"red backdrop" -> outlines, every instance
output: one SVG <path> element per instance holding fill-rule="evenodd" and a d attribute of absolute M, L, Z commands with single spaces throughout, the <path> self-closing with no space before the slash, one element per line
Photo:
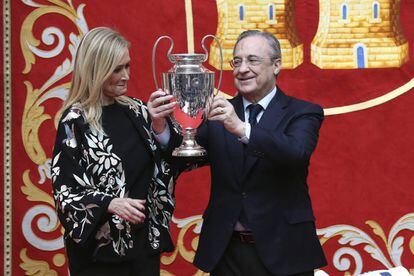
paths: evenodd
<path fill-rule="evenodd" d="M 298 68 L 282 70 L 278 84 L 288 94 L 321 104 L 329 114 L 334 108 L 375 100 L 384 95 L 402 94 L 383 103 L 354 112 L 327 116 L 321 130 L 319 144 L 311 162 L 309 185 L 320 237 L 329 263 L 323 270 L 332 275 L 355 274 L 366 271 L 402 265 L 409 269 L 414 269 L 414 212 L 412 203 L 414 171 L 413 137 L 414 113 L 413 79 L 414 75 L 414 16 L 414 1 L 402 0 L 400 17 L 404 35 L 409 42 L 410 60 L 399 68 L 386 68 L 355 70 L 323 70 L 310 63 L 310 45 L 318 27 L 319 5 L 317 0 L 296 1 L 296 16 L 297 32 L 304 45 L 304 61 Z M 11 60 L 6 60 L 12 67 L 12 143 L 12 169 L 4 172 L 12 174 L 12 182 L 5 182 L 6 190 L 12 187 L 12 236 L 3 239 L 12 238 L 12 266 L 5 266 L 5 272 L 17 275 L 35 275 L 63 275 L 67 274 L 60 226 L 54 221 L 56 217 L 52 214 L 51 187 L 48 172 L 55 132 L 55 114 L 60 107 L 70 79 L 71 33 L 77 37 L 88 28 L 105 25 L 117 29 L 131 41 L 131 78 L 128 94 L 146 100 L 154 88 L 151 72 L 151 50 L 156 39 L 165 33 L 175 39 L 175 53 L 187 51 L 187 29 L 185 4 L 192 4 L 195 50 L 201 52 L 200 41 L 204 35 L 217 33 L 217 6 L 214 0 L 114 1 L 52 1 L 4 1 L 11 6 Z M 200 218 L 209 197 L 209 171 L 205 168 L 183 174 L 180 178 L 176 189 L 177 203 L 172 233 L 177 244 L 177 252 L 163 256 L 163 274 L 185 275 L 201 274 L 191 263 L 201 222 Z M 162 43 L 158 49 L 157 66 L 159 73 L 171 67 L 165 56 L 168 43 Z M 224 73 L 223 91 L 234 94 L 231 72 Z M 44 31 L 54 34 L 54 40 L 42 39 Z M 37 39 L 38 43 L 32 40 L 30 35 Z"/>

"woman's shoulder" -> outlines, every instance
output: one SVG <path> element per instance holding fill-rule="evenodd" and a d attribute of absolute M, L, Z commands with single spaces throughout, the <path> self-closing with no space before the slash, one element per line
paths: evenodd
<path fill-rule="evenodd" d="M 78 104 L 74 104 L 70 106 L 63 111 L 60 122 L 63 123 L 67 123 L 65 124 L 80 122 L 85 122 L 85 118 L 84 111 L 80 105 Z"/>
<path fill-rule="evenodd" d="M 142 116 L 148 123 L 148 112 L 147 108 L 146 103 L 141 100 L 140 99 L 128 96 L 122 96 L 117 99 L 118 102 L 124 105 L 127 105 L 131 111 L 133 111 L 137 117 L 141 117 Z"/>
<path fill-rule="evenodd" d="M 146 103 L 143 101 L 139 99 L 134 97 L 127 96 L 125 97 L 129 98 L 132 103 L 142 108 L 148 109 L 147 108 Z"/>

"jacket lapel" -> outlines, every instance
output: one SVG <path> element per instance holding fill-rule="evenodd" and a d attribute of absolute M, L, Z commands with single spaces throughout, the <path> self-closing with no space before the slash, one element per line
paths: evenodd
<path fill-rule="evenodd" d="M 225 130 L 225 134 L 227 146 L 228 153 L 233 163 L 233 167 L 235 175 L 237 176 L 237 180 L 240 182 L 243 172 L 243 154 L 244 146 L 242 142 L 240 142 L 236 136 Z M 234 107 L 236 113 L 239 118 L 244 122 L 244 111 L 242 97 L 238 95 L 230 101 Z"/>
<path fill-rule="evenodd" d="M 124 111 L 125 111 L 131 120 L 134 126 L 143 140 L 145 146 L 150 152 L 153 156 L 155 155 L 156 147 L 156 145 L 150 132 L 150 124 L 143 118 L 149 116 L 146 109 L 144 107 L 136 105 L 132 110 L 130 106 L 125 107 Z"/>
<path fill-rule="evenodd" d="M 270 102 L 257 125 L 259 127 L 265 129 L 272 130 L 276 128 L 285 114 L 286 112 L 285 108 L 286 108 L 289 102 L 290 98 L 287 96 L 277 87 L 277 92 L 275 96 Z M 243 177 L 246 177 L 248 175 L 258 159 L 257 157 L 246 153 L 244 167 L 244 173 Z"/>

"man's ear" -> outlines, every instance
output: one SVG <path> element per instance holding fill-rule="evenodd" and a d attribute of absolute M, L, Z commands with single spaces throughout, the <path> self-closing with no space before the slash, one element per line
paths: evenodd
<path fill-rule="evenodd" d="M 275 67 L 274 71 L 274 75 L 277 76 L 279 74 L 281 67 L 281 59 L 276 59 L 274 62 Z"/>

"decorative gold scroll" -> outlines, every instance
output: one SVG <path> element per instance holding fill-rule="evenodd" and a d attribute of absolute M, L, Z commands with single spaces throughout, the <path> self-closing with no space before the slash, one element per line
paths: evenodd
<path fill-rule="evenodd" d="M 22 73 L 28 77 L 24 82 L 26 89 L 26 95 L 21 127 L 22 141 L 26 154 L 38 168 L 40 179 L 38 184 L 31 180 L 35 172 L 31 172 L 29 168 L 25 170 L 22 176 L 24 185 L 20 187 L 27 200 L 36 203 L 25 214 L 21 223 L 25 228 L 23 234 L 29 244 L 40 250 L 55 251 L 63 248 L 62 231 L 54 209 L 53 197 L 39 186 L 50 176 L 50 157 L 47 157 L 39 136 L 41 126 L 54 116 L 54 124 L 56 128 L 59 113 L 51 114 L 46 114 L 44 103 L 51 99 L 57 98 L 63 101 L 71 84 L 62 82 L 64 78 L 70 75 L 73 69 L 75 50 L 82 36 L 89 30 L 83 14 L 84 3 L 75 8 L 70 0 L 65 1 L 57 0 L 48 0 L 41 3 L 33 1 L 23 1 L 24 4 L 35 9 L 23 20 L 20 33 L 20 44 L 25 63 L 25 67 Z M 58 275 L 52 266 L 61 267 L 66 263 L 66 257 L 61 253 L 54 253 L 51 264 L 44 260 L 37 260 L 29 257 L 31 248 L 22 248 L 20 252 L 20 267 L 24 270 L 26 275 Z M 64 31 L 54 26 L 49 26 L 43 30 L 41 40 L 36 38 L 33 31 L 38 20 L 46 16 L 62 16 L 72 22 L 78 33 L 70 33 L 65 36 Z M 38 69 L 34 66 L 38 59 L 47 59 L 64 60 L 61 64 L 51 71 L 48 77 L 40 87 L 34 87 L 30 79 L 32 71 Z M 36 236 L 36 232 L 26 227 L 35 227 L 44 232 L 56 232 L 61 237 L 48 239 Z M 53 45 L 54 49 L 42 50 L 42 42 L 46 45 Z M 65 56 L 62 52 L 65 47 L 69 48 L 70 56 Z"/>

